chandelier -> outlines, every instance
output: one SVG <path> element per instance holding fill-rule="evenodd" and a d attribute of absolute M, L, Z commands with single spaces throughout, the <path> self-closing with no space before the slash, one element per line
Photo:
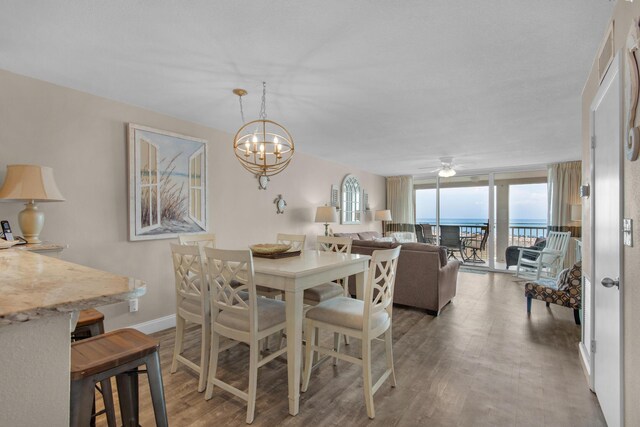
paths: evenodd
<path fill-rule="evenodd" d="M 233 93 L 239 97 L 241 117 L 243 124 L 234 137 L 234 153 L 241 164 L 244 168 L 258 177 L 264 176 L 266 177 L 278 174 L 288 166 L 294 153 L 294 146 L 293 139 L 289 133 L 282 125 L 267 119 L 266 110 L 266 82 L 263 83 L 262 101 L 259 119 L 245 123 L 242 101 L 242 97 L 246 95 L 247 91 L 243 89 L 234 89 Z"/>

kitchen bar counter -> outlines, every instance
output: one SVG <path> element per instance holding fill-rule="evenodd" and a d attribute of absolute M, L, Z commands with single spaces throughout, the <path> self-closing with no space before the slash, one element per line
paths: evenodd
<path fill-rule="evenodd" d="M 38 426 L 67 427 L 69 423 L 70 387 L 70 333 L 73 326 L 72 313 L 91 307 L 96 307 L 138 297 L 145 293 L 146 287 L 141 281 L 79 265 L 29 251 L 12 248 L 0 250 L 0 360 L 2 364 L 0 371 L 0 426 Z"/>
<path fill-rule="evenodd" d="M 145 288 L 143 282 L 131 278 L 110 273 L 17 249 L 0 250 L 0 327 L 17 321 L 21 322 L 64 312 L 70 312 L 109 304 L 138 297 L 144 294 Z"/>

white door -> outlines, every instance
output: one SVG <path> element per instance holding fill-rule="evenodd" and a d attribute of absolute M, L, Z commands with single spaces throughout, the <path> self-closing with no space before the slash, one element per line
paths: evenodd
<path fill-rule="evenodd" d="M 595 342 L 594 365 L 594 389 L 608 425 L 614 427 L 622 425 L 621 338 L 621 308 L 620 288 L 614 283 L 619 281 L 621 269 L 621 139 L 624 128 L 621 109 L 622 93 L 620 55 L 618 55 L 610 67 L 597 95 L 592 108 L 592 126 L 594 171 L 592 207 L 594 214 L 593 246 L 594 250 L 594 279 L 592 283 L 594 300 L 594 336 Z"/>

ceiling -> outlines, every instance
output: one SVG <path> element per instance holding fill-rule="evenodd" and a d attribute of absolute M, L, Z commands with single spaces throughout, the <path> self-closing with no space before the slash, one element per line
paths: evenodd
<path fill-rule="evenodd" d="M 581 158 L 581 92 L 615 3 L 604 0 L 377 1 L 167 1 L 38 1 L 4 0 L 0 4 L 0 68 L 185 119 L 233 133 L 241 126 L 238 99 L 230 90 L 239 86 L 250 92 L 244 99 L 246 120 L 258 118 L 262 81 L 267 80 L 267 115 L 289 128 L 299 151 L 383 175 L 424 174 L 438 165 L 440 156 L 454 156 L 454 162 L 474 171 L 522 167 Z"/>

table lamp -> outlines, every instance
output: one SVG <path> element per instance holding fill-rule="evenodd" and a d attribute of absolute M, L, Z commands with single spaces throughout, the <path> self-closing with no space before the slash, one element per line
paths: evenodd
<path fill-rule="evenodd" d="M 325 227 L 325 236 L 328 236 L 328 229 L 329 223 L 334 223 L 338 221 L 338 216 L 337 211 L 335 206 L 320 206 L 322 207 L 317 207 L 315 219 L 315 222 L 320 223 L 324 223 Z"/>
<path fill-rule="evenodd" d="M 383 235 L 385 235 L 384 222 L 387 221 L 391 221 L 392 219 L 390 210 L 378 210 L 376 211 L 375 212 L 374 219 L 377 221 L 382 221 L 382 227 Z"/>
<path fill-rule="evenodd" d="M 18 216 L 19 225 L 25 239 L 29 243 L 42 243 L 38 237 L 44 225 L 44 213 L 38 210 L 36 202 L 65 201 L 55 182 L 52 168 L 38 165 L 8 165 L 4 182 L 0 191 L 0 199 L 15 201 L 27 201 L 25 209 L 20 212 Z"/>

